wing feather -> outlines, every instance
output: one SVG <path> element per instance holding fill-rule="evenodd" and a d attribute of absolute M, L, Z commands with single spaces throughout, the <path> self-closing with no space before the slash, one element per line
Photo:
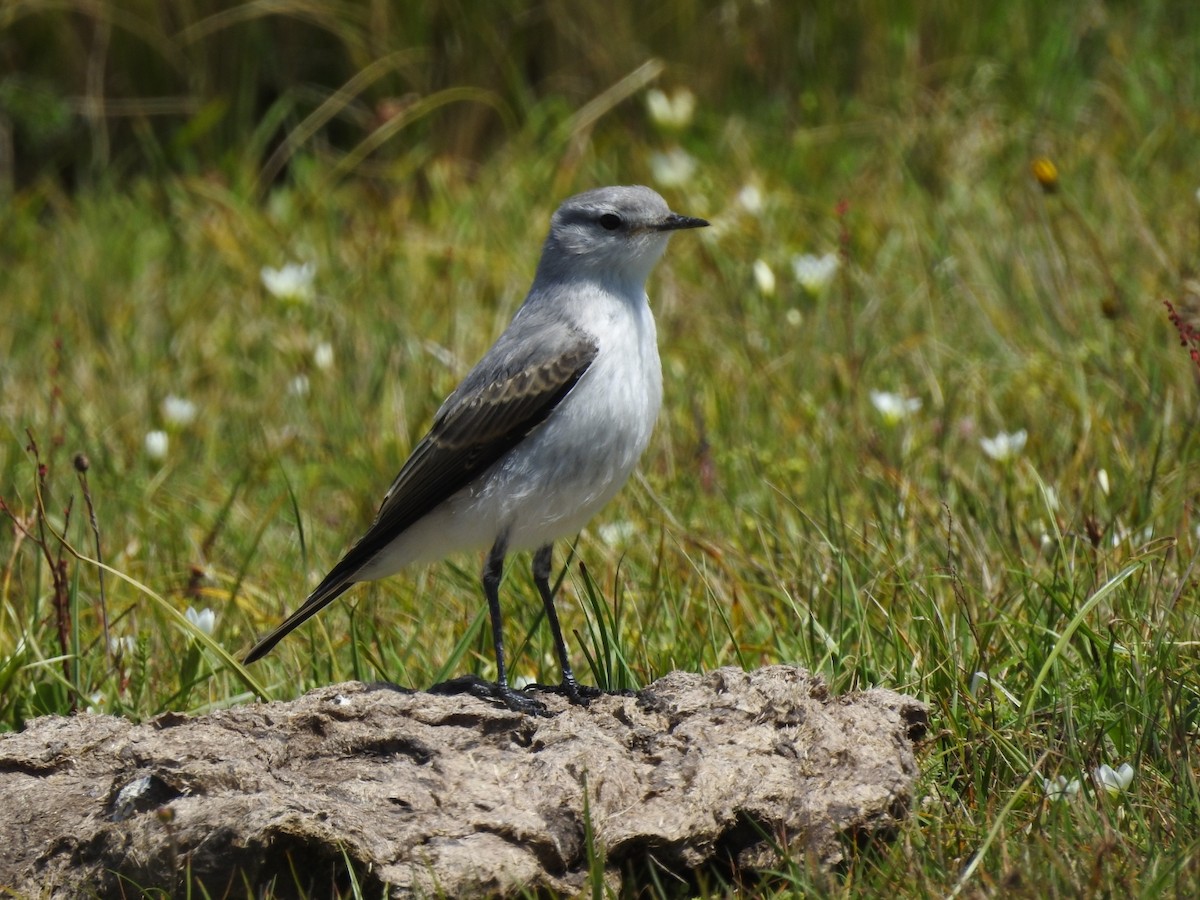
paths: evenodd
<path fill-rule="evenodd" d="M 419 442 L 387 492 L 372 527 L 346 553 L 300 607 L 249 652 L 247 664 L 267 653 L 280 639 L 336 598 L 353 583 L 355 574 L 397 536 L 492 466 L 549 416 L 593 363 L 599 349 L 593 340 L 580 333 L 575 333 L 572 341 L 551 356 L 528 358 L 507 368 L 491 380 L 480 383 L 475 371 L 444 404 L 427 435 Z"/>

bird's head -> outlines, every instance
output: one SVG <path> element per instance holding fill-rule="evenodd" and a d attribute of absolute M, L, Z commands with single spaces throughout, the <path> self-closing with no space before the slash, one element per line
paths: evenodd
<path fill-rule="evenodd" d="M 564 280 L 580 276 L 643 284 L 663 252 L 673 231 L 708 226 L 707 220 L 675 214 L 659 194 L 645 186 L 616 186 L 600 188 L 576 195 L 563 202 L 553 216 L 538 270 L 538 277 Z"/>

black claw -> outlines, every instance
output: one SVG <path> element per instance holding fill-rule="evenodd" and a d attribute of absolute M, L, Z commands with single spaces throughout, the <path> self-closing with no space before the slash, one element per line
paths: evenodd
<path fill-rule="evenodd" d="M 543 703 L 516 690 L 506 685 L 494 685 L 495 691 L 493 698 L 503 703 L 512 711 L 528 715 L 548 718 L 552 716 Z"/>
<path fill-rule="evenodd" d="M 499 702 L 512 711 L 527 715 L 547 717 L 551 715 L 541 702 L 506 685 L 485 680 L 475 675 L 462 676 L 434 685 L 429 689 L 429 693 L 441 695 L 459 695 L 466 694 L 488 701 Z"/>
<path fill-rule="evenodd" d="M 605 695 L 605 692 L 598 688 L 579 684 L 572 679 L 568 681 L 564 680 L 561 684 L 554 685 L 530 684 L 526 690 L 557 694 L 563 696 L 575 705 L 587 707 L 592 700 Z"/>
<path fill-rule="evenodd" d="M 587 707 L 592 699 L 602 696 L 602 691 L 595 687 L 579 685 L 572 677 L 569 681 L 565 679 L 559 687 L 560 690 L 572 704 Z"/>

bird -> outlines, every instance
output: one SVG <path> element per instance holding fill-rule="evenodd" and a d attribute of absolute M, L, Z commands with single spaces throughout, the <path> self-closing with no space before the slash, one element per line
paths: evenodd
<path fill-rule="evenodd" d="M 573 674 L 550 587 L 553 542 L 576 534 L 624 485 L 647 446 L 661 406 L 663 386 L 655 322 L 644 285 L 675 231 L 707 227 L 707 220 L 674 213 L 660 195 L 646 186 L 609 186 L 570 196 L 554 212 L 529 292 L 506 329 L 438 409 L 428 433 L 418 442 L 385 494 L 373 523 L 299 606 L 247 653 L 246 665 L 260 659 L 285 636 L 357 583 L 388 577 L 415 563 L 432 562 L 459 551 L 487 550 L 480 578 L 490 614 L 497 678 L 483 693 L 514 711 L 544 715 L 544 705 L 508 684 L 499 590 L 505 559 L 511 552 L 532 551 L 532 571 L 561 664 L 561 691 L 572 703 L 585 705 L 598 691 L 583 688 Z"/>

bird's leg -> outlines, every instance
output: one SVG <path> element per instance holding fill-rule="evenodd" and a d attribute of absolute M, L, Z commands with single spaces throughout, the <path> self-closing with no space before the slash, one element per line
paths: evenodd
<path fill-rule="evenodd" d="M 544 707 L 539 702 L 512 689 L 508 684 L 503 642 L 502 618 L 499 597 L 499 588 L 507 546 L 505 538 L 501 536 L 494 544 L 485 562 L 482 574 L 482 583 L 489 607 L 497 669 L 496 698 L 502 701 L 511 710 L 535 715 L 544 713 Z"/>
<path fill-rule="evenodd" d="M 549 581 L 552 565 L 552 545 L 548 544 L 536 551 L 533 558 L 533 574 L 535 584 L 543 602 L 552 633 L 562 672 L 561 690 L 570 701 L 578 705 L 588 705 L 589 699 L 585 692 L 595 690 L 581 688 L 574 675 L 569 660 L 567 650 L 554 604 Z"/>
<path fill-rule="evenodd" d="M 506 553 L 505 541 L 501 537 L 493 546 L 485 562 L 482 574 L 482 583 L 489 608 L 497 670 L 497 682 L 502 686 L 508 685 L 503 643 L 502 617 L 499 599 L 499 587 L 503 572 L 503 565 Z"/>

